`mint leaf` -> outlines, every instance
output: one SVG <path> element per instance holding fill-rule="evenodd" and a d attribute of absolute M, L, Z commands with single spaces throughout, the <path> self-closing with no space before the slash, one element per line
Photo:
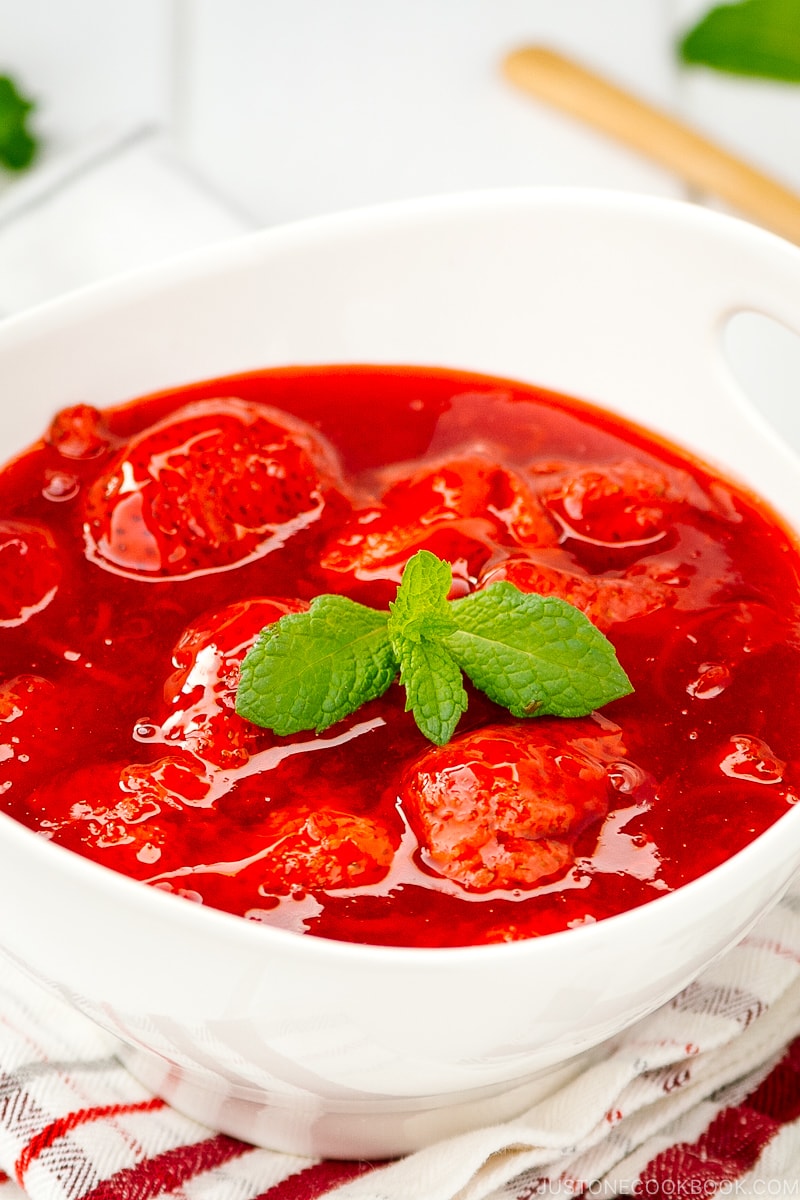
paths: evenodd
<path fill-rule="evenodd" d="M 238 714 L 283 736 L 310 729 L 320 732 L 386 691 L 396 676 L 398 667 L 387 632 L 387 615 L 337 595 L 317 596 L 306 613 L 289 613 L 263 631 L 244 659 L 235 707 Z"/>
<path fill-rule="evenodd" d="M 400 680 L 407 693 L 406 711 L 412 711 L 420 731 L 436 744 L 445 744 L 450 738 L 468 702 L 460 669 L 441 641 L 456 629 L 448 597 L 452 582 L 452 566 L 428 551 L 420 550 L 406 564 L 396 598 L 390 605 L 388 631 L 394 653 L 400 667 Z"/>
<path fill-rule="evenodd" d="M 680 40 L 678 52 L 684 63 L 705 66 L 721 71 L 788 82 L 800 82 L 800 0 L 740 0 L 714 7 Z"/>
<path fill-rule="evenodd" d="M 27 131 L 26 122 L 28 115 L 34 106 L 32 102 L 23 97 L 10 77 L 0 75 L 0 164 L 8 170 L 19 171 L 28 167 L 35 156 L 37 148 L 36 139 Z"/>
<path fill-rule="evenodd" d="M 631 683 L 617 661 L 613 647 L 584 614 L 561 598 L 522 593 L 509 582 L 496 582 L 484 590 L 453 602 L 451 607 L 458 629 L 445 640 L 448 650 L 476 686 L 518 718 L 536 715 L 582 716 L 632 691 Z"/>
<path fill-rule="evenodd" d="M 418 728 L 432 742 L 442 745 L 449 741 L 462 714 L 466 710 L 468 699 L 463 685 L 461 669 L 443 645 L 435 639 L 424 637 L 418 640 L 405 640 L 401 646 L 401 681 L 407 692 L 406 711 L 412 711 Z"/>
<path fill-rule="evenodd" d="M 416 642 L 423 638 L 441 638 L 454 629 L 455 625 L 448 601 L 448 596 L 452 582 L 452 570 L 450 564 L 428 551 L 420 550 L 406 564 L 396 598 L 390 605 L 388 631 L 397 657 L 401 658 L 400 647 L 408 640 Z"/>

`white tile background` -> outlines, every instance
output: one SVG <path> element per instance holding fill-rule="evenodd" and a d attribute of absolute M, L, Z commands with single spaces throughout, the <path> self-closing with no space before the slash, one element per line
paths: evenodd
<path fill-rule="evenodd" d="M 92 279 L 248 228 L 376 201 L 469 188 L 573 183 L 685 197 L 680 181 L 580 125 L 514 92 L 499 74 L 503 53 L 520 44 L 543 41 L 576 57 L 692 123 L 800 190 L 800 87 L 729 78 L 708 71 L 679 69 L 673 52 L 676 38 L 707 6 L 707 0 L 402 0 L 66 0 L 2 0 L 0 7 L 0 71 L 10 71 L 37 100 L 36 127 L 46 146 L 39 167 L 25 179 L 0 182 L 0 313 L 12 311 Z M 747 384 L 786 435 L 800 447 L 800 349 L 795 338 L 775 329 L 737 332 L 732 353 Z"/>
<path fill-rule="evenodd" d="M 233 190 L 260 219 L 268 221 L 415 194 L 491 186 L 539 183 L 605 183 L 658 191 L 671 191 L 673 182 L 640 160 L 517 94 L 501 77 L 499 66 L 506 51 L 533 38 L 565 43 L 582 56 L 615 63 L 630 82 L 667 96 L 673 71 L 664 52 L 662 4 L 655 0 L 568 0 L 559 4 L 529 0 L 407 0 L 400 5 L 383 0 L 297 0 L 291 7 L 277 0 L 199 0 L 193 6 L 194 49 L 184 76 L 186 115 L 181 144 L 200 170 Z M 226 33 L 229 20 L 247 38 L 248 53 Z M 614 29 L 627 31 L 615 54 Z"/>
<path fill-rule="evenodd" d="M 711 0 L 403 0 L 119 0 L 4 0 L 0 8 L 0 70 L 12 70 L 38 101 L 37 123 L 51 157 L 128 128 L 154 125 L 168 132 L 179 154 L 256 223 L 270 222 L 346 205 L 453 188 L 533 183 L 597 184 L 671 193 L 680 185 L 618 147 L 512 92 L 497 70 L 504 51 L 525 42 L 545 42 L 571 53 L 656 102 L 682 112 L 702 128 L 800 188 L 800 88 L 678 68 L 673 52 L 674 40 Z"/>

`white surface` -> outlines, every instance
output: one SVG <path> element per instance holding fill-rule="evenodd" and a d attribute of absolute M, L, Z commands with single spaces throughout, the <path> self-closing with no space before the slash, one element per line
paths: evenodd
<path fill-rule="evenodd" d="M 537 39 L 563 46 L 657 100 L 669 101 L 674 67 L 669 54 L 663 4 L 647 0 L 571 0 L 567 5 L 541 0 L 409 0 L 399 5 L 371 0 L 338 0 L 333 5 L 304 0 L 288 5 L 279 0 L 196 0 L 192 7 L 192 47 L 183 80 L 186 119 L 180 143 L 194 165 L 268 223 L 369 203 L 425 194 L 504 185 L 555 184 L 606 185 L 673 194 L 680 190 L 667 174 L 515 92 L 501 77 L 501 59 L 514 46 Z"/>
<path fill-rule="evenodd" d="M 4 0 L 0 8 L 0 72 L 12 73 L 22 88 L 37 104 L 35 125 L 44 142 L 44 158 L 55 157 L 121 127 L 138 126 L 165 120 L 171 95 L 171 42 L 169 36 L 170 0 L 138 0 L 134 3 L 109 3 L 105 0 Z"/>
<path fill-rule="evenodd" d="M 505 51 L 525 42 L 549 42 L 667 108 L 680 109 L 690 120 L 800 187 L 800 87 L 726 77 L 703 69 L 680 70 L 673 51 L 677 37 L 710 5 L 710 0 L 488 0 L 409 0 L 401 6 L 378 0 L 161 0 L 112 5 L 103 0 L 5 0 L 0 10 L 0 70 L 11 71 L 37 102 L 36 126 L 44 141 L 46 160 L 121 128 L 159 125 L 174 140 L 179 152 L 237 206 L 245 206 L 262 224 L 410 194 L 507 184 L 574 183 L 676 194 L 680 182 L 516 93 L 500 78 L 499 65 Z"/>
<path fill-rule="evenodd" d="M 694 67 L 681 69 L 676 75 L 675 106 L 702 131 L 792 188 L 800 190 L 800 86 L 784 83 L 728 75 L 707 69 Z M 711 5 L 710 0 L 672 0 L 677 35 L 690 27 Z"/>
<path fill-rule="evenodd" d="M 104 0 L 5 0 L 0 9 L 1 70 L 11 70 L 39 103 L 35 124 L 45 143 L 40 166 L 25 181 L 0 180 L 0 316 L 135 264 L 169 256 L 236 230 L 383 200 L 502 185 L 577 184 L 677 196 L 685 193 L 680 181 L 593 132 L 514 91 L 500 76 L 500 62 L 507 49 L 528 42 L 548 42 L 670 110 L 800 189 L 800 87 L 725 77 L 703 69 L 680 70 L 674 52 L 677 36 L 707 8 L 706 0 L 462 0 L 409 0 L 401 6 L 380 0 L 143 0 L 135 5 L 111 5 Z M 783 333 L 743 330 L 733 348 L 738 371 L 778 429 L 800 449 L 796 396 L 800 391 L 800 348 Z M 152 127 L 161 133 L 160 148 L 120 160 L 116 184 L 111 164 L 40 209 L 38 228 L 31 210 L 15 229 L 10 222 L 19 193 L 45 186 L 121 134 Z"/>
<path fill-rule="evenodd" d="M 93 140 L 77 150 L 49 161 L 38 171 L 21 179 L 0 201 L 0 315 L 7 315 L 111 275 L 132 270 L 242 232 L 246 223 L 193 179 L 160 137 L 149 130 L 136 130 L 109 139 Z"/>
<path fill-rule="evenodd" d="M 762 309 L 800 330 L 800 251 L 748 226 L 682 204 L 601 194 L 515 192 L 501 197 L 408 207 L 296 226 L 213 249 L 191 261 L 94 289 L 0 326 L 0 375 L 13 382 L 14 409 L 0 410 L 0 442 L 10 449 L 25 443 L 59 404 L 66 377 L 85 402 L 113 401 L 196 373 L 211 375 L 284 361 L 430 361 L 538 380 L 606 402 L 733 468 L 800 527 L 798 463 L 741 400 L 719 355 L 721 318 L 741 305 Z M 432 1107 L 479 1126 L 497 1112 L 496 1097 L 599 1043 L 676 993 L 716 954 L 733 944 L 786 885 L 800 863 L 800 806 L 739 855 L 685 888 L 617 918 L 539 939 L 484 947 L 421 951 L 341 944 L 251 924 L 140 886 L 47 842 L 3 816 L 0 821 L 0 944 L 132 1045 L 162 1053 L 173 1065 L 170 1096 L 193 1115 L 239 1136 L 313 1155 L 375 1156 L 401 1152 L 442 1135 L 443 1124 L 423 1118 Z"/>

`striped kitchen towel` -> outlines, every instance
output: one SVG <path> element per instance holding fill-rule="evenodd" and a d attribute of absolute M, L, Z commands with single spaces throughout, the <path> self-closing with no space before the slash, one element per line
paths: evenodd
<path fill-rule="evenodd" d="M 515 1120 L 456 1137 L 391 1163 L 317 1161 L 259 1149 L 185 1119 L 133 1080 L 117 1057 L 113 1039 L 5 963 L 0 974 L 0 1200 L 156 1200 L 317 1200 L 531 1200 L 538 1196 L 800 1196 L 800 889 L 793 890 L 736 946 L 672 1001 L 616 1039 L 599 1062 Z"/>

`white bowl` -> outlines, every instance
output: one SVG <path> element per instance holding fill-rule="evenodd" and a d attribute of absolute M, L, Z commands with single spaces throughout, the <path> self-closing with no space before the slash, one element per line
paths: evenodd
<path fill-rule="evenodd" d="M 4 459 L 40 434 L 54 410 L 77 401 L 103 406 L 172 384 L 275 364 L 378 362 L 442 365 L 519 378 L 594 400 L 668 435 L 751 485 L 800 530 L 800 474 L 796 460 L 752 410 L 733 382 L 720 349 L 723 325 L 740 308 L 761 311 L 800 331 L 800 251 L 752 227 L 687 205 L 609 193 L 519 191 L 433 200 L 349 214 L 258 234 L 161 268 L 94 288 L 0 325 L 0 453 Z M 0 941 L 7 954 L 119 1037 L 132 1069 L 180 1109 L 229 1133 L 273 1147 L 314 1155 L 377 1156 L 403 1152 L 479 1123 L 511 1116 L 582 1065 L 608 1038 L 671 997 L 746 931 L 785 888 L 800 864 L 800 809 L 795 809 L 734 858 L 681 890 L 607 921 L 527 942 L 435 950 L 341 944 L 254 924 L 170 897 L 97 867 L 0 816 Z"/>

